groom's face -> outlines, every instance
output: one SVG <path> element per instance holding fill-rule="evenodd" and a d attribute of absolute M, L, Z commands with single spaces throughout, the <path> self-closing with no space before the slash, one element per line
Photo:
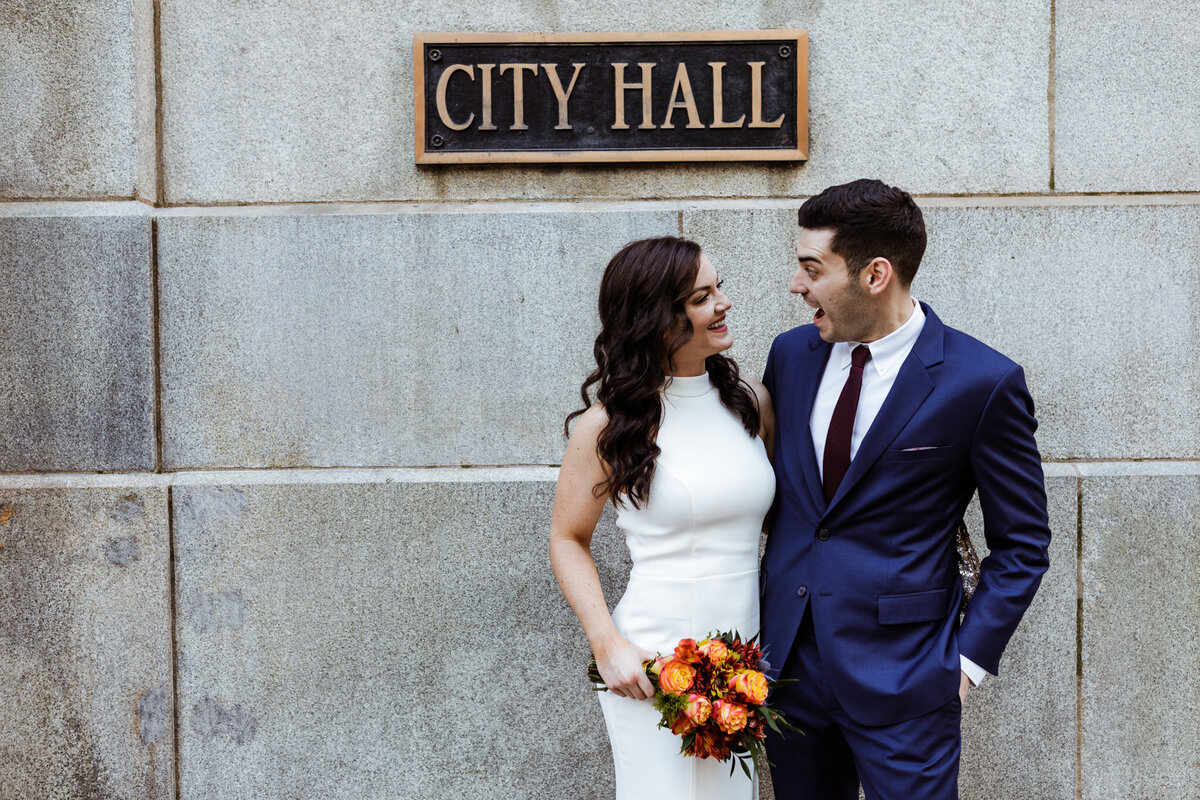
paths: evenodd
<path fill-rule="evenodd" d="M 851 279 L 844 259 L 833 252 L 830 247 L 834 234 L 832 229 L 802 229 L 796 247 L 798 268 L 789 285 L 790 291 L 801 296 L 805 303 L 816 310 L 812 320 L 822 339 L 827 342 L 850 341 L 864 341 L 872 329 L 872 305 L 870 295 L 859 285 L 860 281 Z"/>

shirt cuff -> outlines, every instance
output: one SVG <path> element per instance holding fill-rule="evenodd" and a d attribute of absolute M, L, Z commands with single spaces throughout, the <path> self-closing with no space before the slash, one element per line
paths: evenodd
<path fill-rule="evenodd" d="M 983 668 L 976 664 L 965 656 L 960 654 L 960 659 L 961 669 L 968 677 L 973 686 L 978 687 L 982 682 L 988 673 Z"/>

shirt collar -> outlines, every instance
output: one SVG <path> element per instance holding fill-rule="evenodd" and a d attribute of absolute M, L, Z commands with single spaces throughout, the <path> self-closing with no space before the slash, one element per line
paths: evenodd
<path fill-rule="evenodd" d="M 900 366 L 911 350 L 922 330 L 926 319 L 920 304 L 914 299 L 914 309 L 908 320 L 893 332 L 882 338 L 869 344 L 871 356 L 868 366 L 873 366 L 877 375 L 885 377 Z M 861 343 L 857 342 L 838 342 L 833 345 L 831 357 L 840 369 L 848 369 L 851 363 L 851 351 Z"/>

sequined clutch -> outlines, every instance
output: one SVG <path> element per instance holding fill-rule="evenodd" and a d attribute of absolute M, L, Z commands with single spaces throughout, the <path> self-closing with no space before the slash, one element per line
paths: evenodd
<path fill-rule="evenodd" d="M 959 573 L 962 583 L 962 600 L 959 610 L 960 616 L 964 614 L 973 596 L 979 580 L 980 572 L 980 560 L 972 543 L 967 526 L 964 520 L 959 523 L 956 538 L 956 547 Z"/>

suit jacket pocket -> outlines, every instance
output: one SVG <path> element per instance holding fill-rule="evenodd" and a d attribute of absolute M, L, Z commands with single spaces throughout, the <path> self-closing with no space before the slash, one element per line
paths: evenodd
<path fill-rule="evenodd" d="M 953 446 L 937 446 L 920 449 L 896 449 L 885 451 L 885 461 L 935 461 L 948 458 L 953 453 Z"/>
<path fill-rule="evenodd" d="M 878 597 L 878 609 L 879 623 L 883 625 L 892 625 L 939 620 L 946 617 L 950 592 L 946 589 L 935 590 L 904 594 L 882 595 Z"/>

